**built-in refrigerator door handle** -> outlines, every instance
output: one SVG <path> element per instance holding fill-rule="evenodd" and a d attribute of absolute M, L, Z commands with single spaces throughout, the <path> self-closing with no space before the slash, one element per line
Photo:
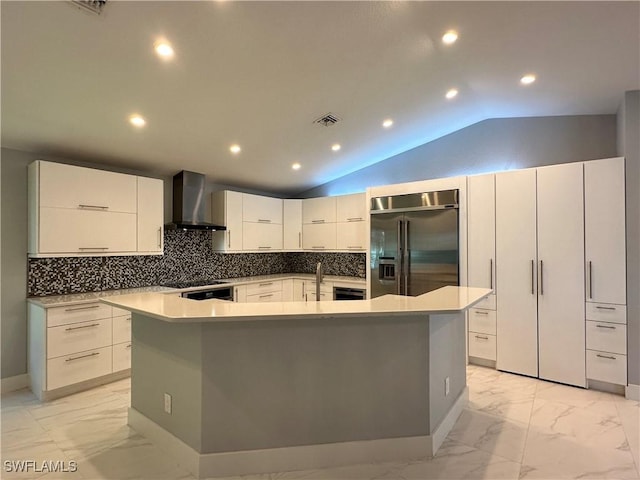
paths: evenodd
<path fill-rule="evenodd" d="M 398 259 L 397 265 L 398 265 L 397 271 L 395 272 L 396 280 L 396 290 L 398 295 L 403 295 L 402 286 L 402 281 L 404 262 L 402 243 L 403 222 L 400 220 L 398 220 L 397 229 L 397 254 L 396 258 Z"/>
<path fill-rule="evenodd" d="M 540 260 L 540 270 L 539 274 L 540 282 L 540 287 L 539 289 L 540 295 L 543 295 L 543 262 L 544 261 Z"/>
<path fill-rule="evenodd" d="M 592 261 L 588 261 L 588 298 L 592 300 Z"/>
<path fill-rule="evenodd" d="M 493 260 L 491 257 L 490 262 L 490 289 L 492 289 L 494 288 L 493 283 Z"/>
<path fill-rule="evenodd" d="M 534 295 L 535 295 L 535 280 L 534 278 L 535 262 L 532 258 L 531 263 L 531 294 Z"/>
<path fill-rule="evenodd" d="M 409 233 L 410 221 L 406 220 L 404 223 L 404 262 L 405 264 L 403 268 L 404 280 L 404 295 L 409 295 L 410 289 L 410 256 Z"/>

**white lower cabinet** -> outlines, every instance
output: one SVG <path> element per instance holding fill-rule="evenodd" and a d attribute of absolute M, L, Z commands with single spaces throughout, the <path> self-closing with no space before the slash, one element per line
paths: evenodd
<path fill-rule="evenodd" d="M 283 302 L 283 295 L 281 290 L 277 291 L 266 293 L 251 295 L 247 295 L 246 300 L 247 303 L 255 303 L 278 302 Z"/>
<path fill-rule="evenodd" d="M 293 279 L 293 301 L 305 301 L 305 285 L 306 281 L 301 279 Z"/>
<path fill-rule="evenodd" d="M 586 355 L 587 379 L 622 385 L 627 385 L 627 356 L 618 354 L 598 351 L 587 350 Z"/>
<path fill-rule="evenodd" d="M 496 360 L 496 336 L 494 335 L 478 333 L 469 331 L 469 356 L 494 361 Z"/>
<path fill-rule="evenodd" d="M 468 339 L 469 357 L 485 360 L 496 361 L 496 311 L 482 308 L 473 308 L 468 311 L 469 332 Z M 473 363 L 472 358 L 469 362 Z"/>
<path fill-rule="evenodd" d="M 80 383 L 97 379 L 100 383 L 110 380 L 109 376 L 114 373 L 121 373 L 115 378 L 121 378 L 122 372 L 130 368 L 131 316 L 129 312 L 97 302 L 86 303 L 48 308 L 28 303 L 28 355 L 29 371 L 32 391 L 41 399 L 49 399 L 61 395 L 56 390 L 66 386 L 64 393 L 68 393 L 93 386 L 91 382 L 84 384 Z"/>
<path fill-rule="evenodd" d="M 234 287 L 233 295 L 234 297 L 234 302 L 239 303 L 245 303 L 247 300 L 247 286 L 245 285 L 239 285 Z"/>
<path fill-rule="evenodd" d="M 48 391 L 106 375 L 112 373 L 112 346 L 80 352 L 47 360 L 46 374 Z"/>

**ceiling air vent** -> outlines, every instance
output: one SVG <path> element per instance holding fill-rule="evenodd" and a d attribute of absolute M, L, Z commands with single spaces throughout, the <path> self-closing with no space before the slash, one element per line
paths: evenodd
<path fill-rule="evenodd" d="M 326 127 L 328 127 L 335 124 L 341 120 L 340 118 L 335 115 L 331 113 L 328 113 L 315 120 L 314 123 L 322 125 Z"/>
<path fill-rule="evenodd" d="M 95 14 L 100 15 L 107 1 L 108 0 L 71 0 L 72 4 Z"/>

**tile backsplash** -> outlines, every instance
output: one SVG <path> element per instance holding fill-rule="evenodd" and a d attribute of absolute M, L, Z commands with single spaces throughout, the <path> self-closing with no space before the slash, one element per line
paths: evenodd
<path fill-rule="evenodd" d="M 275 253 L 246 253 L 224 254 L 212 251 L 211 232 L 201 231 L 165 231 L 165 244 L 164 255 L 141 256 L 79 257 L 33 258 L 28 261 L 28 296 L 55 295 L 117 289 L 141 287 L 171 282 L 198 279 L 217 279 L 281 273 L 314 273 L 317 262 L 322 261 L 325 274 L 365 277 L 366 267 L 366 255 L 361 253 L 282 252 Z"/>

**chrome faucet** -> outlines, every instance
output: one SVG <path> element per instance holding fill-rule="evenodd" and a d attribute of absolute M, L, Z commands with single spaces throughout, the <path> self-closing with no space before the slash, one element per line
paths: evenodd
<path fill-rule="evenodd" d="M 316 268 L 316 301 L 320 301 L 320 287 L 322 280 L 323 282 L 322 264 L 321 262 L 318 262 Z"/>

